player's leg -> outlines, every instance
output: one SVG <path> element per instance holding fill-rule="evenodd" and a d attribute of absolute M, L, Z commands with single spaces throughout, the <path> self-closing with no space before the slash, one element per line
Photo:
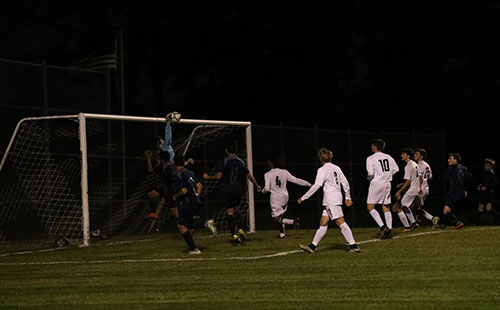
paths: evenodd
<path fill-rule="evenodd" d="M 401 201 L 401 205 L 404 213 L 408 219 L 412 230 L 418 227 L 412 211 L 410 208 L 414 201 L 417 196 L 409 193 L 408 192 L 402 197 Z"/>
<path fill-rule="evenodd" d="M 500 212 L 499 212 L 495 209 L 492 207 L 492 203 L 490 202 L 486 204 L 485 209 L 487 213 L 491 213 L 496 217 L 499 219 L 500 219 Z"/>
<path fill-rule="evenodd" d="M 159 193 L 155 190 L 154 189 L 147 193 L 149 208 L 149 212 L 145 217 L 145 218 L 158 219 L 158 215 L 157 215 L 156 211 L 160 197 Z"/>
<path fill-rule="evenodd" d="M 406 216 L 404 212 L 403 213 L 403 208 L 401 207 L 401 203 L 400 201 L 396 201 L 393 206 L 393 211 L 397 213 L 398 217 L 399 217 L 401 222 L 405 228 L 404 232 L 405 231 L 410 231 L 411 229 L 410 225 Z"/>
<path fill-rule="evenodd" d="M 391 239 L 393 235 L 392 228 L 392 214 L 389 206 L 387 205 L 382 205 L 382 209 L 384 214 L 386 225 L 386 227 L 382 234 L 380 238 L 383 239 Z"/>
<path fill-rule="evenodd" d="M 452 199 L 454 198 L 450 199 L 449 198 L 443 209 L 443 219 L 447 222 L 451 224 L 456 227 L 453 229 L 457 230 L 463 227 L 464 225 L 452 212 L 452 207 L 460 200 Z"/>
<path fill-rule="evenodd" d="M 481 225 L 483 216 L 484 214 L 485 204 L 481 203 L 478 204 L 475 221 L 475 223 L 477 226 Z"/>
<path fill-rule="evenodd" d="M 188 204 L 183 204 L 179 209 L 179 218 L 177 227 L 183 238 L 188 246 L 190 250 L 189 254 L 199 254 L 201 253 L 194 241 L 192 231 L 193 217 L 197 211 L 193 207 Z"/>
<path fill-rule="evenodd" d="M 341 217 L 337 219 L 336 218 L 335 222 L 340 229 L 342 234 L 344 237 L 349 246 L 349 252 L 360 252 L 360 248 L 359 247 L 356 243 L 353 236 L 351 229 L 345 221 L 343 217 Z"/>
<path fill-rule="evenodd" d="M 278 224 L 279 228 L 279 237 L 283 239 L 286 235 L 285 228 L 285 224 L 282 223 L 282 216 L 281 215 L 273 217 L 274 221 Z"/>
<path fill-rule="evenodd" d="M 320 220 L 320 225 L 315 234 L 312 242 L 308 245 L 299 245 L 299 248 L 309 253 L 314 253 L 318 245 L 321 240 L 325 235 L 328 229 L 328 224 L 330 220 L 330 218 L 326 210 L 324 210 L 322 216 Z"/>
<path fill-rule="evenodd" d="M 385 226 L 381 217 L 379 213 L 375 208 L 376 205 L 382 203 L 386 195 L 386 189 L 381 187 L 380 184 L 371 183 L 369 187 L 368 195 L 367 200 L 367 210 L 376 223 L 383 232 L 385 228 Z M 389 194 L 390 192 L 390 185 L 389 187 Z"/>

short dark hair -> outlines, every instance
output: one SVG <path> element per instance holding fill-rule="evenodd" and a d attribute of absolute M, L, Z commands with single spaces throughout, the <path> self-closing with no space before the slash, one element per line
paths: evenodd
<path fill-rule="evenodd" d="M 375 146 L 379 151 L 383 151 L 385 149 L 385 145 L 386 145 L 385 141 L 381 139 L 372 139 L 371 141 L 371 145 Z"/>
<path fill-rule="evenodd" d="M 235 141 L 228 141 L 226 144 L 225 149 L 226 149 L 228 153 L 232 153 L 236 154 L 238 151 L 238 143 Z"/>
<path fill-rule="evenodd" d="M 415 151 L 411 148 L 403 148 L 402 150 L 401 148 L 401 153 L 404 153 L 412 157 L 414 155 Z"/>
<path fill-rule="evenodd" d="M 417 148 L 415 151 L 415 152 L 419 152 L 421 155 L 424 160 L 427 156 L 427 153 L 425 149 L 421 148 Z"/>
<path fill-rule="evenodd" d="M 268 161 L 272 164 L 274 168 L 281 168 L 281 162 L 280 158 L 276 155 L 270 155 Z"/>
<path fill-rule="evenodd" d="M 165 161 L 170 161 L 170 153 L 166 151 L 160 151 L 159 154 L 159 158 Z"/>
<path fill-rule="evenodd" d="M 457 162 L 458 163 L 462 162 L 461 161 L 461 157 L 459 153 L 449 153 L 448 157 L 453 157 Z"/>
<path fill-rule="evenodd" d="M 174 162 L 175 166 L 179 167 L 183 167 L 185 164 L 185 158 L 183 154 L 179 153 L 174 156 Z"/>

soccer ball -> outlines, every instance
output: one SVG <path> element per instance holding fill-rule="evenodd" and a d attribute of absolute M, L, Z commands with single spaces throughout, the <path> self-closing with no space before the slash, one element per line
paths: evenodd
<path fill-rule="evenodd" d="M 168 113 L 165 117 L 166 122 L 179 122 L 181 118 L 181 114 L 175 111 L 173 112 Z"/>

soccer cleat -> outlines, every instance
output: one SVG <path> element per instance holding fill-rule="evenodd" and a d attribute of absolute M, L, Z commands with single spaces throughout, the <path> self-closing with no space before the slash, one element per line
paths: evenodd
<path fill-rule="evenodd" d="M 310 245 L 298 245 L 300 246 L 298 247 L 306 252 L 311 253 L 311 254 L 315 252 L 315 248 L 314 250 Z"/>
<path fill-rule="evenodd" d="M 153 212 L 149 213 L 149 214 L 145 216 L 145 218 L 154 219 L 156 219 L 154 220 L 158 219 L 158 215 L 154 212 Z"/>
<path fill-rule="evenodd" d="M 298 217 L 294 219 L 294 225 L 293 223 L 294 228 L 296 231 L 300 229 L 300 217 L 299 219 Z"/>
<path fill-rule="evenodd" d="M 285 233 L 280 233 L 279 236 L 280 239 L 284 239 L 286 237 Z"/>
<path fill-rule="evenodd" d="M 206 225 L 213 235 L 216 235 L 217 233 L 217 231 L 215 223 L 213 219 L 211 219 L 207 221 Z"/>
<path fill-rule="evenodd" d="M 197 248 L 194 249 L 188 252 L 189 255 L 197 255 L 201 254 L 201 251 Z"/>
<path fill-rule="evenodd" d="M 412 230 L 412 228 L 410 227 L 404 227 L 406 228 L 402 231 L 405 232 L 411 232 Z"/>
<path fill-rule="evenodd" d="M 385 228 L 380 237 L 380 239 L 391 239 L 392 237 L 392 230 L 387 228 Z"/>
<path fill-rule="evenodd" d="M 241 243 L 242 241 L 238 235 L 236 234 L 235 234 L 231 237 L 233 237 L 233 242 L 236 243 Z"/>
<path fill-rule="evenodd" d="M 244 233 L 243 229 L 239 229 L 237 233 L 238 233 L 239 236 L 242 241 L 246 241 L 249 239 L 246 236 L 245 231 Z"/>
<path fill-rule="evenodd" d="M 416 223 L 416 222 L 411 225 L 411 230 L 415 230 L 419 228 L 420 227 L 418 223 Z"/>
<path fill-rule="evenodd" d="M 348 252 L 351 253 L 359 253 L 360 251 L 360 249 L 358 245 L 356 244 L 352 244 L 354 245 L 349 245 L 349 249 Z"/>
<path fill-rule="evenodd" d="M 439 228 L 439 225 L 438 225 L 440 218 L 436 216 L 432 217 L 433 228 Z"/>
<path fill-rule="evenodd" d="M 454 229 L 454 230 L 458 230 L 462 228 L 464 225 L 462 222 L 458 222 L 455 228 Z"/>

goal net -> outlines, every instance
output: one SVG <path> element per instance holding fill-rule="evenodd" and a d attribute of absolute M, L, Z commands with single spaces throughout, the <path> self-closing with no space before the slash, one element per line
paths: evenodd
<path fill-rule="evenodd" d="M 155 186 L 158 176 L 148 173 L 144 151 L 151 150 L 155 153 L 157 142 L 163 135 L 166 120 L 160 118 L 91 114 L 81 114 L 75 115 L 26 118 L 19 122 L 12 137 L 0 164 L 0 231 L 6 239 L 38 239 L 57 240 L 62 238 L 85 246 L 89 245 L 91 236 L 99 237 L 151 232 L 152 222 L 144 217 L 150 212 L 151 202 L 147 195 Z M 182 119 L 172 124 L 173 136 L 172 145 L 176 153 L 181 153 L 195 161 L 189 168 L 199 176 L 203 186 L 202 199 L 204 203 L 204 210 L 199 212 L 200 220 L 215 219 L 218 230 L 227 231 L 225 210 L 218 194 L 218 182 L 202 180 L 203 172 L 214 173 L 216 164 L 225 156 L 224 146 L 228 140 L 238 142 L 239 154 L 252 171 L 251 123 L 245 122 Z M 253 187 L 248 185 L 248 190 L 237 212 L 250 231 L 255 231 L 253 193 Z M 161 212 L 156 224 L 156 230 L 163 230 L 168 218 L 168 213 L 159 203 Z"/>

